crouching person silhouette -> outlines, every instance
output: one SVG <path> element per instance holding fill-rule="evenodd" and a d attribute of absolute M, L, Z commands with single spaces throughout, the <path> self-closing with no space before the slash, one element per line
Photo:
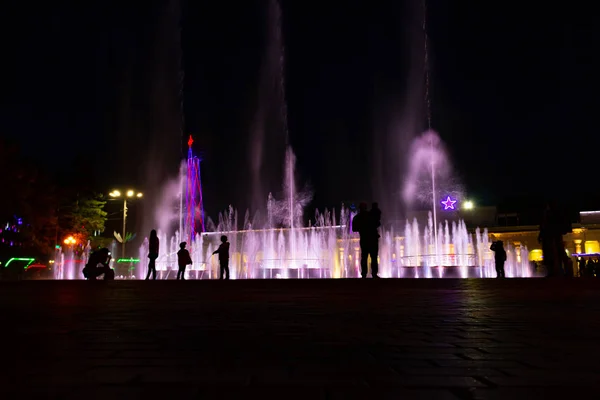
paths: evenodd
<path fill-rule="evenodd" d="M 89 280 L 96 280 L 99 276 L 104 275 L 104 280 L 114 280 L 115 275 L 114 270 L 109 267 L 111 254 L 107 248 L 102 248 L 92 253 L 89 258 L 87 263 L 82 272 L 85 278 Z"/>
<path fill-rule="evenodd" d="M 225 279 L 229 280 L 229 274 L 230 276 L 229 267 L 229 250 L 230 244 L 227 240 L 227 236 L 223 235 L 221 238 L 221 243 L 218 249 L 211 254 L 219 254 L 220 272 L 220 279 Z"/>
<path fill-rule="evenodd" d="M 183 241 L 180 245 L 180 249 L 177 253 L 178 261 L 178 267 L 177 280 L 182 279 L 180 280 L 185 280 L 185 270 L 187 265 L 192 265 L 193 263 L 189 252 L 186 248 L 187 243 Z"/>

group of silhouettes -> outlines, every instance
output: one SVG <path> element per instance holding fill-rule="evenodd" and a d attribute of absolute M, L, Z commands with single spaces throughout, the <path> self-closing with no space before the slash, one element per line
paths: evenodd
<path fill-rule="evenodd" d="M 359 206 L 358 214 L 351 221 L 351 231 L 359 233 L 361 254 L 361 278 L 367 278 L 369 266 L 367 259 L 371 258 L 371 278 L 379 278 L 378 273 L 379 229 L 381 225 L 381 211 L 376 202 L 372 204 L 371 210 L 368 210 L 367 204 L 363 202 Z M 549 276 L 553 275 L 558 268 L 554 264 L 560 263 L 563 258 L 567 258 L 562 241 L 562 235 L 569 230 L 553 213 L 554 209 L 549 206 L 546 211 L 545 219 L 540 228 L 540 240 L 544 247 L 544 256 Z M 92 253 L 83 271 L 84 277 L 93 281 L 103 274 L 105 280 L 114 280 L 114 271 L 109 267 L 110 259 L 110 253 L 108 249 L 104 248 Z M 148 270 L 145 280 L 157 278 L 156 261 L 159 256 L 160 244 L 156 230 L 152 230 L 149 239 Z M 226 235 L 222 235 L 219 247 L 211 255 L 218 254 L 220 269 L 219 279 L 229 279 L 229 252 L 230 244 Z M 504 265 L 508 257 L 502 241 L 494 241 L 490 248 L 494 253 L 495 265 L 498 278 L 505 278 Z M 176 280 L 185 280 L 186 267 L 193 264 L 186 242 L 182 242 L 177 253 L 178 271 Z"/>
<path fill-rule="evenodd" d="M 102 248 L 92 253 L 89 258 L 87 263 L 82 272 L 85 278 L 89 280 L 95 280 L 104 274 L 104 280 L 114 280 L 115 274 L 114 270 L 110 268 L 111 252 L 106 248 Z M 158 238 L 156 230 L 152 230 L 149 239 L 148 270 L 145 280 L 151 279 L 156 280 L 157 273 L 156 268 L 156 261 L 159 256 L 160 242 Z M 230 276 L 229 267 L 229 252 L 230 244 L 226 235 L 222 235 L 219 247 L 211 255 L 218 254 L 220 269 L 220 279 L 224 279 L 228 280 Z M 180 249 L 177 253 L 178 271 L 176 280 L 185 280 L 185 275 L 186 267 L 193 264 L 191 256 L 187 248 L 187 242 L 183 242 L 179 244 Z"/>
<path fill-rule="evenodd" d="M 361 274 L 362 278 L 367 278 L 368 272 L 368 259 L 371 258 L 371 274 L 372 278 L 379 278 L 378 273 L 378 261 L 379 239 L 380 238 L 379 229 L 381 225 L 381 210 L 376 202 L 372 204 L 371 210 L 368 210 L 367 204 L 363 202 L 359 206 L 359 210 L 356 216 L 352 220 L 352 232 L 359 232 L 360 238 L 361 260 Z M 505 272 L 504 265 L 508 257 L 501 241 L 495 241 L 490 248 L 494 253 L 495 257 L 495 265 L 498 278 L 505 278 Z"/>
<path fill-rule="evenodd" d="M 220 279 L 228 280 L 230 278 L 229 265 L 229 252 L 230 244 L 226 235 L 221 235 L 221 243 L 217 249 L 211 254 L 214 255 L 218 253 L 220 269 Z M 156 260 L 159 256 L 159 250 L 160 244 L 156 230 L 152 230 L 149 239 L 148 270 L 145 280 L 149 280 L 151 276 L 154 281 L 157 275 L 156 268 Z M 186 267 L 193 264 L 191 256 L 187 248 L 187 242 L 181 242 L 179 246 L 181 248 L 177 253 L 177 261 L 178 265 L 177 280 L 186 280 L 185 275 Z"/>

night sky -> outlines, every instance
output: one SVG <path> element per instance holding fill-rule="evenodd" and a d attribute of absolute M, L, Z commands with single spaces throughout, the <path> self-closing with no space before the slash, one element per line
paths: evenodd
<path fill-rule="evenodd" d="M 276 88 L 278 61 L 271 33 L 274 29 L 268 1 L 218 2 L 205 1 L 183 2 L 183 35 L 178 29 L 179 1 L 116 2 L 91 0 L 86 2 L 21 3 L 3 9 L 3 79 L 0 120 L 3 135 L 21 142 L 29 155 L 62 185 L 86 183 L 101 192 L 123 184 L 150 193 L 146 208 L 164 180 L 176 172 L 186 144 L 180 133 L 179 66 L 183 48 L 185 133 L 196 136 L 195 150 L 203 153 L 204 198 L 207 212 L 212 215 L 231 204 L 243 209 L 256 202 L 250 171 L 250 156 L 258 125 L 265 129 L 264 192 L 280 190 L 285 134 L 277 123 L 281 111 Z M 592 49 L 598 46 L 597 33 L 591 31 L 591 18 L 568 6 L 537 8 L 512 7 L 505 2 L 428 1 L 430 49 L 432 124 L 446 143 L 458 174 L 472 197 L 480 204 L 497 204 L 510 199 L 557 193 L 575 198 L 591 198 L 600 191 L 597 187 L 578 187 L 599 165 L 595 152 L 600 140 L 592 121 L 593 90 L 596 70 Z M 420 1 L 283 1 L 283 34 L 286 56 L 286 91 L 290 141 L 298 157 L 298 178 L 315 189 L 314 207 L 332 207 L 348 200 L 380 200 L 389 210 L 399 188 L 410 138 L 424 129 L 422 8 Z"/>

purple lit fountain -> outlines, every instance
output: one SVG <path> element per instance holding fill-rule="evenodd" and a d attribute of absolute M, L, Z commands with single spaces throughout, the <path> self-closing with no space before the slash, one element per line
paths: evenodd
<path fill-rule="evenodd" d="M 246 210 L 243 221 L 233 207 L 220 214 L 216 222 L 207 217 L 205 223 L 206 231 L 191 230 L 184 217 L 190 210 L 184 209 L 182 198 L 186 195 L 181 182 L 189 182 L 192 169 L 186 166 L 181 169 L 181 176 L 164 192 L 168 198 L 157 214 L 162 222 L 157 221 L 161 252 L 156 264 L 161 279 L 173 279 L 177 268 L 176 254 L 179 242 L 186 239 L 194 263 L 187 271 L 187 279 L 218 279 L 218 260 L 210 254 L 218 247 L 220 235 L 227 235 L 230 243 L 230 270 L 232 279 L 311 278 L 355 278 L 360 276 L 360 258 L 359 237 L 350 230 L 352 214 L 349 209 L 317 211 L 307 226 L 303 226 L 303 212 L 313 195 L 310 190 L 298 190 L 295 172 L 296 158 L 289 143 L 283 73 L 284 53 L 281 31 L 281 11 L 277 0 L 272 0 L 269 5 L 274 39 L 270 46 L 264 81 L 269 83 L 273 78 L 279 87 L 278 100 L 281 113 L 283 137 L 281 143 L 287 143 L 284 171 L 283 193 L 279 198 L 262 192 L 265 160 L 272 159 L 264 156 L 264 125 L 260 121 L 256 123 L 250 166 L 255 187 L 252 199 L 265 199 L 268 218 L 262 219 Z M 469 232 L 463 220 L 441 222 L 438 213 L 459 208 L 462 189 L 454 180 L 447 154 L 438 135 L 430 129 L 413 142 L 409 170 L 403 193 L 405 203 L 409 206 L 417 202 L 431 205 L 427 221 L 421 226 L 416 218 L 401 227 L 387 226 L 381 232 L 379 256 L 381 278 L 495 277 L 494 262 L 486 229 Z M 505 267 L 507 277 L 527 277 L 532 275 L 526 248 L 513 248 L 508 243 L 506 247 L 508 258 Z M 148 245 L 146 240 L 140 248 L 140 276 L 144 275 L 147 263 Z M 260 107 L 258 114 L 264 113 L 277 107 Z M 201 192 L 199 169 L 197 169 L 198 188 Z M 178 213 L 179 219 L 178 229 L 173 228 Z M 175 211 L 178 198 L 180 203 L 179 212 Z M 265 95 L 266 101 L 272 101 L 274 97 Z"/>
<path fill-rule="evenodd" d="M 237 211 L 232 207 L 218 216 L 217 223 L 208 218 L 206 224 L 207 232 L 197 233 L 190 250 L 194 264 L 187 271 L 187 279 L 214 279 L 218 277 L 218 260 L 210 254 L 218 247 L 220 235 L 227 235 L 230 242 L 230 267 L 232 279 L 311 278 L 350 278 L 359 277 L 360 252 L 357 235 L 349 232 L 350 211 L 342 206 L 338 215 L 335 210 L 315 213 L 308 226 L 302 226 L 303 210 L 313 196 L 309 190 L 298 190 L 295 178 L 295 156 L 289 147 L 286 157 L 283 198 L 277 199 L 270 193 L 266 201 L 267 220 L 257 227 L 258 219 L 246 211 L 243 221 L 239 220 Z M 420 227 L 416 218 L 411 222 L 407 221 L 403 232 L 392 227 L 381 231 L 380 248 L 380 276 L 386 278 L 495 277 L 494 262 L 486 229 L 470 233 L 463 221 L 439 222 L 436 235 L 432 209 L 426 226 Z M 176 270 L 176 254 L 180 237 L 178 232 L 170 236 L 160 230 L 161 254 L 156 266 L 162 280 L 173 278 Z M 508 258 L 505 269 L 507 277 L 528 277 L 532 275 L 526 247 L 514 248 L 507 243 Z M 442 208 L 459 207 L 456 194 L 459 187 L 453 192 L 446 187 L 447 181 L 437 179 L 438 187 L 452 194 L 434 202 Z M 414 189 L 413 195 L 425 196 L 415 183 L 407 179 L 407 193 Z M 141 265 L 146 269 L 147 241 L 140 248 Z M 427 159 L 417 150 L 414 154 L 415 159 Z M 420 174 L 414 173 L 415 179 L 419 179 Z"/>

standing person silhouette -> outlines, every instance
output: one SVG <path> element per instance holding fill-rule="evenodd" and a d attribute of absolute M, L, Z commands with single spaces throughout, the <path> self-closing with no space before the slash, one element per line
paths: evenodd
<path fill-rule="evenodd" d="M 379 236 L 377 230 L 377 221 L 374 220 L 371 214 L 367 209 L 367 204 L 363 202 L 359 206 L 359 212 L 352 220 L 352 232 L 358 232 L 360 236 L 361 260 L 361 277 L 366 279 L 368 271 L 368 257 L 371 256 L 371 273 L 373 278 L 379 278 L 378 273 L 378 240 Z"/>
<path fill-rule="evenodd" d="M 507 258 L 507 254 L 503 246 L 503 241 L 499 240 L 500 241 L 493 242 L 490 248 L 494 253 L 495 259 L 495 267 L 497 274 L 497 278 L 505 278 L 505 271 L 504 266 Z"/>
<path fill-rule="evenodd" d="M 156 281 L 156 267 L 155 262 L 159 255 L 159 241 L 156 230 L 153 229 L 150 234 L 149 241 L 149 250 L 148 259 L 149 259 L 147 276 L 146 276 L 145 280 L 149 280 L 151 274 L 152 272 L 152 279 Z"/>
<path fill-rule="evenodd" d="M 221 243 L 218 249 L 211 254 L 219 254 L 220 272 L 220 280 L 224 279 L 224 274 L 226 280 L 229 280 L 229 274 L 230 276 L 229 267 L 229 252 L 230 244 L 227 240 L 227 236 L 223 235 L 221 238 Z"/>
<path fill-rule="evenodd" d="M 547 271 L 547 276 L 551 277 L 564 274 L 562 267 L 568 257 L 566 253 L 563 239 L 563 235 L 572 232 L 571 223 L 563 214 L 555 200 L 551 200 L 546 204 L 546 208 L 543 215 L 539 230 L 538 241 L 542 244 L 543 258 L 543 263 L 546 267 Z"/>
<path fill-rule="evenodd" d="M 177 253 L 178 261 L 178 267 L 177 280 L 185 280 L 185 270 L 187 265 L 192 265 L 192 260 L 188 250 L 186 248 L 187 243 L 183 241 L 180 245 L 180 249 Z"/>

